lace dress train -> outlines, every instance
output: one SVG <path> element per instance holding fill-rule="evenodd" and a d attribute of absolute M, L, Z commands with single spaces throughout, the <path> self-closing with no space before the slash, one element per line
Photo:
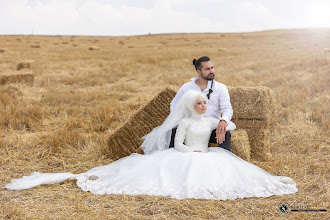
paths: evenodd
<path fill-rule="evenodd" d="M 210 199 L 221 200 L 252 197 L 265 197 L 293 193 L 297 191 L 296 185 L 290 177 L 273 176 L 258 167 L 239 158 L 233 154 L 221 148 L 211 148 L 208 153 L 203 153 L 189 152 L 185 153 L 172 149 L 162 151 L 158 151 L 148 155 L 133 154 L 108 165 L 97 167 L 92 169 L 85 173 L 75 175 L 70 173 L 41 173 L 35 172 L 29 176 L 14 180 L 5 187 L 11 190 L 19 190 L 31 188 L 43 184 L 51 184 L 68 179 L 77 179 L 77 184 L 82 190 L 91 192 L 95 194 L 110 194 L 147 195 L 169 197 L 179 199 L 191 198 L 198 199 Z"/>
<path fill-rule="evenodd" d="M 218 120 L 196 116 L 182 120 L 178 126 L 175 138 L 175 149 L 158 150 L 146 155 L 137 154 L 133 154 L 107 165 L 94 168 L 85 173 L 80 174 L 62 173 L 57 174 L 45 173 L 44 174 L 36 172 L 29 176 L 14 180 L 5 187 L 11 190 L 18 190 L 30 188 L 43 184 L 50 184 L 68 179 L 77 179 L 77 184 L 82 190 L 91 192 L 95 194 L 117 194 L 138 195 L 146 195 L 168 197 L 179 199 L 193 198 L 194 199 L 207 199 L 222 200 L 252 197 L 268 197 L 274 195 L 288 194 L 297 192 L 296 184 L 291 178 L 282 176 L 273 176 L 260 168 L 239 158 L 230 152 L 221 148 L 207 148 L 208 138 L 212 131 L 220 121 Z M 192 152 L 198 150 L 202 152 Z"/>

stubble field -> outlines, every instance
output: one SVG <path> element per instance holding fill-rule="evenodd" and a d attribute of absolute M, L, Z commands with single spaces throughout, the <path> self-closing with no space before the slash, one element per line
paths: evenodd
<path fill-rule="evenodd" d="M 295 207 L 319 207 L 328 209 L 330 175 L 329 171 L 330 81 L 330 29 L 308 29 L 304 30 L 282 30 L 248 33 L 226 34 L 182 34 L 118 37 L 58 36 L 0 36 L 0 76 L 21 73 L 34 73 L 34 86 L 23 84 L 5 84 L 0 86 L 0 219 L 221 219 L 277 219 L 281 218 L 312 219 L 325 219 L 329 213 L 298 212 L 282 215 L 277 211 L 278 204 L 285 203 Z M 109 133 L 119 126 L 135 111 L 166 86 L 176 89 L 196 75 L 191 60 L 206 55 L 211 58 L 215 68 L 216 80 L 230 86 L 269 86 L 272 90 L 275 106 L 271 136 L 270 149 L 272 157 L 265 161 L 250 161 L 273 175 L 289 176 L 294 179 L 299 191 L 295 194 L 262 198 L 237 199 L 233 201 L 183 200 L 146 196 L 107 195 L 99 196 L 83 191 L 75 185 L 75 181 L 65 181 L 59 184 L 45 185 L 22 191 L 9 191 L 4 188 L 11 180 L 35 172 L 65 172 L 78 173 L 85 172 L 94 167 L 111 163 L 113 159 L 101 155 Z M 31 67 L 16 70 L 17 64 L 28 59 Z"/>

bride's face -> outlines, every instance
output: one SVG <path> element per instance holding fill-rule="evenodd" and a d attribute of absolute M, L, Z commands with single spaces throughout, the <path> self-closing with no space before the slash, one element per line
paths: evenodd
<path fill-rule="evenodd" d="M 203 114 L 205 113 L 207 109 L 206 100 L 204 97 L 200 96 L 196 101 L 194 105 L 194 107 L 195 111 L 199 114 Z"/>

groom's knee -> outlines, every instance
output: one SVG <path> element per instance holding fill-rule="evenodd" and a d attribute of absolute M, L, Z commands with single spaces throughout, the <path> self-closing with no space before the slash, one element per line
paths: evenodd
<path fill-rule="evenodd" d="M 225 134 L 225 141 L 223 143 L 219 144 L 219 148 L 220 147 L 229 151 L 231 151 L 231 134 L 228 130 Z M 209 143 L 217 143 L 216 136 L 216 129 L 214 129 L 211 134 L 210 138 Z"/>
<path fill-rule="evenodd" d="M 231 152 L 231 134 L 228 130 L 225 135 L 225 141 L 218 146 L 220 147 L 227 150 Z"/>
<path fill-rule="evenodd" d="M 219 148 L 220 147 L 229 151 L 231 151 L 231 134 L 228 130 L 225 135 L 225 141 L 223 143 L 219 144 Z M 174 140 L 177 128 L 173 128 L 172 130 L 171 139 L 169 147 L 171 148 L 174 147 Z M 217 143 L 216 136 L 216 129 L 212 131 L 209 141 L 209 143 Z"/>

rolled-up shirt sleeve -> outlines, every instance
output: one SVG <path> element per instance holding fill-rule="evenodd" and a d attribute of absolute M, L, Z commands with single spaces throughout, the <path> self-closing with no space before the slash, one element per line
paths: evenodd
<path fill-rule="evenodd" d="M 232 106 L 230 102 L 230 96 L 228 90 L 226 86 L 223 86 L 221 89 L 220 95 L 219 96 L 220 106 L 220 110 L 221 116 L 220 120 L 225 120 L 227 123 L 227 125 L 230 121 L 233 115 L 233 111 Z"/>

